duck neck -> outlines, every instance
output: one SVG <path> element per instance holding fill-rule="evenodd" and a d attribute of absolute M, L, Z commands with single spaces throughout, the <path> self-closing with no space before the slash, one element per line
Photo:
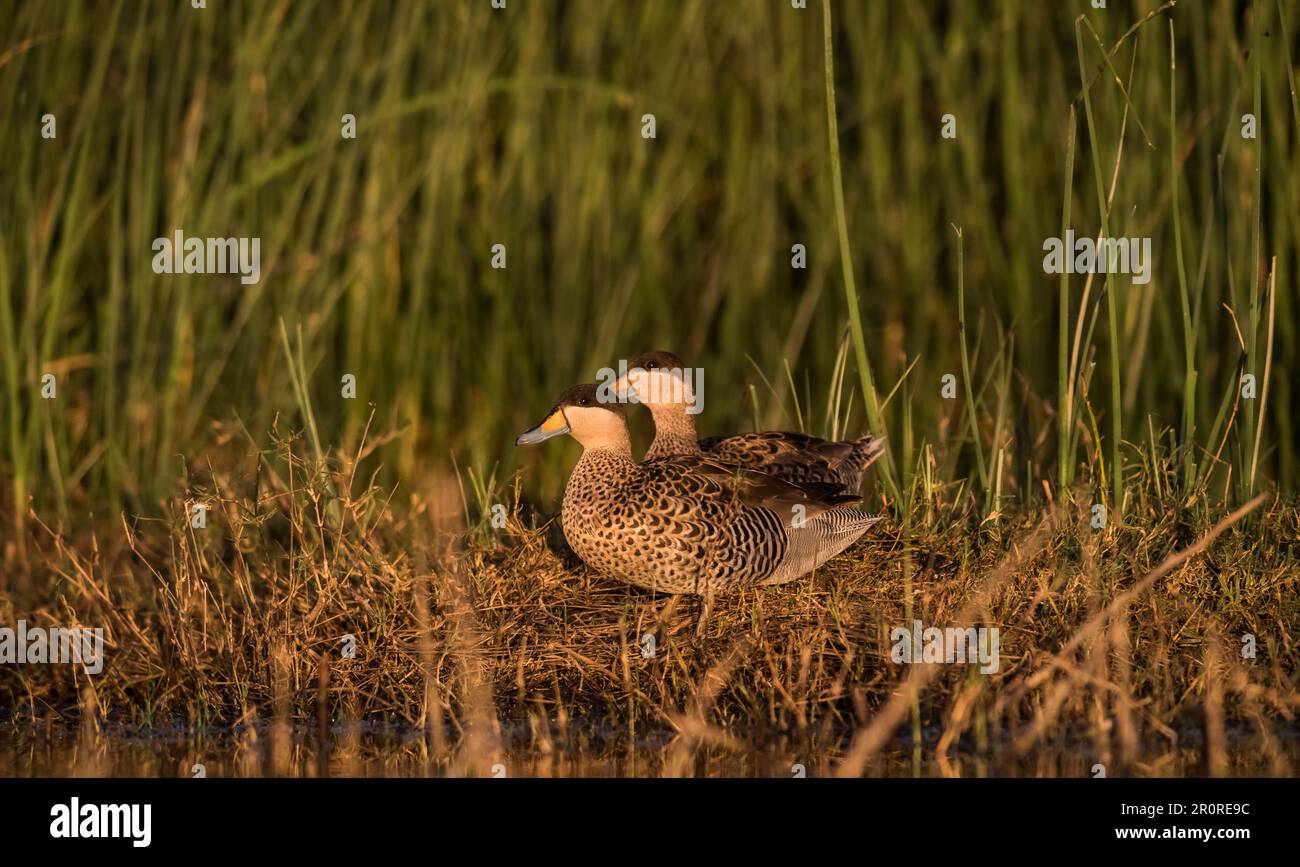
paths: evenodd
<path fill-rule="evenodd" d="M 652 444 L 646 455 L 647 459 L 677 455 L 701 455 L 693 416 L 685 411 L 685 407 L 680 404 L 651 406 L 655 427 L 655 436 Z"/>
<path fill-rule="evenodd" d="M 574 474 L 598 471 L 605 476 L 633 469 L 636 465 L 631 452 L 630 443 L 625 440 L 621 442 L 604 442 L 584 447 L 582 455 L 574 469 Z"/>

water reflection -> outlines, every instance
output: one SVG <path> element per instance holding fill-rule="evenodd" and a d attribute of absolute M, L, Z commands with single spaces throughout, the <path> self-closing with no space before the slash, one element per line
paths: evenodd
<path fill-rule="evenodd" d="M 0 776 L 247 777 L 419 777 L 432 776 L 583 777 L 663 776 L 815 777 L 830 775 L 848 744 L 849 734 L 821 735 L 761 732 L 746 741 L 731 737 L 724 743 L 690 742 L 670 730 L 638 734 L 633 741 L 625 731 L 598 726 L 545 730 L 523 722 L 468 736 L 448 731 L 441 741 L 449 746 L 435 756 L 428 732 L 408 726 L 367 723 L 331 726 L 323 737 L 316 727 L 267 724 L 237 727 L 105 727 L 99 730 L 5 723 L 0 741 Z M 1065 739 L 1022 756 L 1007 746 L 982 750 L 963 742 L 941 754 L 935 749 L 939 732 L 925 732 L 919 745 L 901 736 L 869 765 L 869 777 L 1097 776 L 1097 764 L 1105 764 L 1107 776 L 1207 776 L 1200 731 L 1190 728 L 1144 746 L 1141 756 L 1125 765 L 1114 755 L 1101 762 L 1097 746 L 1089 738 Z M 1228 745 L 1229 773 L 1238 776 L 1294 775 L 1300 766 L 1300 738 L 1294 730 L 1266 745 L 1248 728 L 1232 731 Z"/>

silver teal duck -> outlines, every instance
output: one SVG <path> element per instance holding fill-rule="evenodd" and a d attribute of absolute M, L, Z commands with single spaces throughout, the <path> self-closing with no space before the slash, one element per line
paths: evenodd
<path fill-rule="evenodd" d="M 561 523 L 567 542 L 585 563 L 599 573 L 644 588 L 672 593 L 723 593 L 756 586 L 780 584 L 805 575 L 845 549 L 880 519 L 844 505 L 859 499 L 828 485 L 791 483 L 762 472 L 695 455 L 674 456 L 637 463 L 633 458 L 624 407 L 595 384 L 582 384 L 567 389 L 541 423 L 517 438 L 517 445 L 533 444 L 568 433 L 584 448 L 564 490 Z"/>

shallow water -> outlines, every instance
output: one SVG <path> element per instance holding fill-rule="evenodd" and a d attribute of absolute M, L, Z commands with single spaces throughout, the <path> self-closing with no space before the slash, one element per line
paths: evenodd
<path fill-rule="evenodd" d="M 438 759 L 423 729 L 369 722 L 333 725 L 323 737 L 315 727 L 262 725 L 235 727 L 158 726 L 147 728 L 108 725 L 98 731 L 56 726 L 7 723 L 0 730 L 0 776 L 241 777 L 404 777 L 449 776 L 556 777 L 651 777 L 671 774 L 720 777 L 813 777 L 831 774 L 849 742 L 847 734 L 819 744 L 814 736 L 768 731 L 746 741 L 694 744 L 667 730 L 629 735 L 603 726 L 537 731 L 526 723 L 511 724 L 481 737 L 462 740 L 448 732 Z M 1164 738 L 1142 745 L 1138 759 L 1122 767 L 1115 756 L 1102 763 L 1097 745 L 1087 738 L 1064 738 L 1019 756 L 1011 749 L 1012 737 L 985 750 L 963 740 L 941 755 L 936 750 L 941 731 L 924 731 L 919 746 L 903 735 L 895 739 L 869 764 L 868 777 L 973 777 L 996 776 L 1075 777 L 1097 776 L 1096 765 L 1107 764 L 1106 776 L 1207 776 L 1208 768 L 1200 730 L 1188 727 L 1178 730 L 1174 741 Z M 1227 732 L 1226 767 L 1232 776 L 1293 776 L 1300 772 L 1300 731 L 1282 731 L 1270 751 L 1252 728 L 1241 726 Z"/>

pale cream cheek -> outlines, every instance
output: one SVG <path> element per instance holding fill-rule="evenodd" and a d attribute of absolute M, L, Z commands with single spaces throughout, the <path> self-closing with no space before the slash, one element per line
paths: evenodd
<path fill-rule="evenodd" d="M 569 423 L 572 436 L 584 445 L 604 443 L 617 443 L 628 439 L 626 424 L 620 416 L 609 410 L 597 407 L 584 407 L 566 406 L 563 412 Z"/>
<path fill-rule="evenodd" d="M 643 402 L 656 407 L 678 407 L 689 406 L 693 401 L 690 389 L 684 385 L 681 379 L 670 374 L 654 372 L 641 381 L 639 392 Z"/>

